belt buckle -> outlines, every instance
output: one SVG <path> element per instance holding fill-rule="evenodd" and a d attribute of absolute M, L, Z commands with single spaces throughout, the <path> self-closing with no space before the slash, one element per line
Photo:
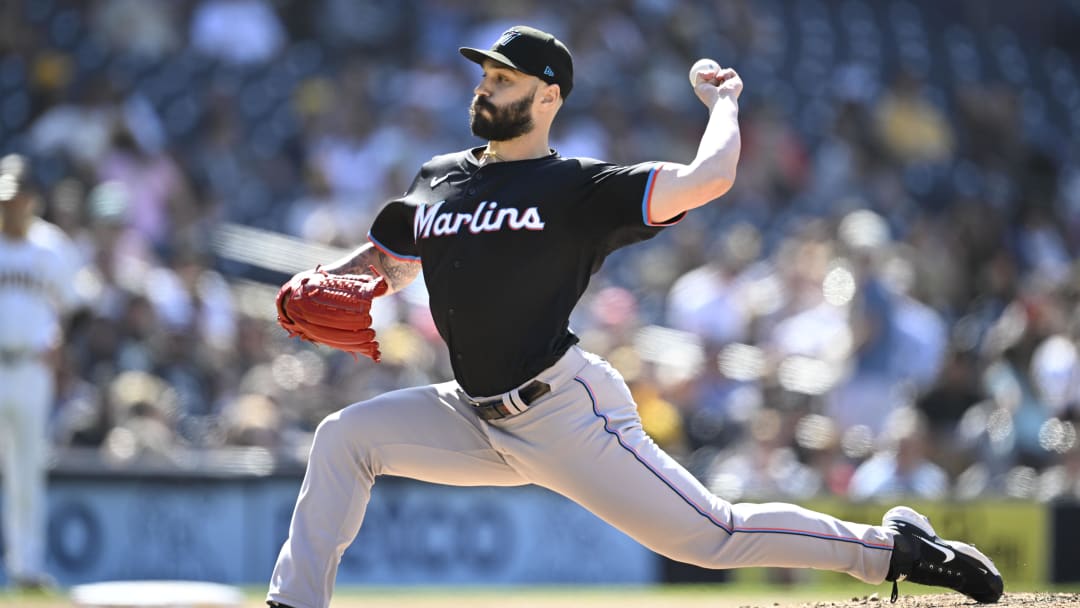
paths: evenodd
<path fill-rule="evenodd" d="M 473 398 L 467 393 L 462 389 L 460 389 L 461 395 L 465 401 L 475 408 L 479 408 L 483 402 Z"/>
<path fill-rule="evenodd" d="M 502 419 L 514 415 L 503 404 L 502 400 L 498 398 L 482 400 L 478 400 L 473 398 L 462 390 L 462 394 L 466 402 L 470 404 L 481 418 L 488 420 Z"/>
<path fill-rule="evenodd" d="M 479 408 L 487 402 L 483 400 L 478 400 L 473 398 L 466 392 L 462 389 L 459 388 L 459 392 L 463 399 L 471 406 L 475 408 Z"/>
<path fill-rule="evenodd" d="M 474 399 L 462 390 L 464 397 L 479 413 L 481 417 L 490 420 L 508 418 L 523 413 L 532 406 L 532 402 L 550 391 L 550 385 L 535 379 L 520 388 L 491 399 L 481 400 Z M 528 397 L 520 393 L 526 391 L 535 393 Z"/>
<path fill-rule="evenodd" d="M 486 419 L 491 420 L 507 418 L 515 414 L 507 408 L 501 399 L 491 399 L 476 402 L 475 406 L 478 412 Z"/>

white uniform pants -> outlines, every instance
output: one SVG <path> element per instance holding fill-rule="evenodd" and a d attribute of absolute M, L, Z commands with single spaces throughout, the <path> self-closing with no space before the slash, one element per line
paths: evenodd
<path fill-rule="evenodd" d="M 520 415 L 488 422 L 478 418 L 454 382 L 397 391 L 353 405 L 327 417 L 316 431 L 307 469 L 286 540 L 272 575 L 268 599 L 299 608 L 324 608 L 329 604 L 341 555 L 359 531 L 376 477 L 387 474 L 458 486 L 511 486 L 535 483 L 570 498 L 653 551 L 683 562 L 716 569 L 750 566 L 795 567 L 841 571 L 872 584 L 884 581 L 891 556 L 893 533 L 883 528 L 846 522 L 788 504 L 731 504 L 712 494 L 644 433 L 632 396 L 621 377 L 607 363 L 574 347 L 556 364 L 536 377 L 553 388 Z"/>
<path fill-rule="evenodd" d="M 55 392 L 53 371 L 44 363 L 34 358 L 12 363 L 0 363 L 0 443 L 3 447 L 3 529 L 5 541 L 5 562 L 8 578 L 33 578 L 44 573 L 44 543 L 46 531 L 46 512 L 45 493 L 48 444 L 47 423 Z"/>

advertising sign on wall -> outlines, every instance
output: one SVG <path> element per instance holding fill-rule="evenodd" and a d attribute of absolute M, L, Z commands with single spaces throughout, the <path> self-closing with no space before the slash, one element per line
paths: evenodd
<path fill-rule="evenodd" d="M 570 501 L 540 488 L 455 488 L 389 478 L 379 480 L 358 539 L 344 554 L 338 574 L 338 584 L 421 584 L 646 583 L 658 580 L 657 556 Z M 48 559 L 50 571 L 64 585 L 109 580 L 183 579 L 238 584 L 266 583 L 288 526 L 300 481 L 294 478 L 149 480 L 99 478 L 54 480 L 49 491 Z"/>

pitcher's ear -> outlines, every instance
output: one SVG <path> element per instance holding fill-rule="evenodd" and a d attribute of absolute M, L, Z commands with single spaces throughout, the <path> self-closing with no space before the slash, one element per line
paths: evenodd
<path fill-rule="evenodd" d="M 542 102 L 547 103 L 554 103 L 560 98 L 561 92 L 559 85 L 555 84 L 548 84 L 544 89 L 541 99 Z"/>

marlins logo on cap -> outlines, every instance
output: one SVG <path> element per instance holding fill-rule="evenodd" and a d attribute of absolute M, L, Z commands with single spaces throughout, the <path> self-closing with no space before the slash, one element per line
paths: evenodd
<path fill-rule="evenodd" d="M 487 58 L 517 70 L 537 77 L 550 84 L 559 84 L 562 98 L 568 97 L 573 85 L 573 62 L 571 54 L 565 45 L 552 35 L 532 27 L 522 25 L 513 27 L 505 31 L 488 51 L 467 47 L 459 48 L 462 55 L 473 62 L 480 64 Z"/>
<path fill-rule="evenodd" d="M 502 34 L 502 35 L 496 43 L 494 47 L 499 47 L 504 46 L 522 34 L 516 30 L 510 30 Z"/>

